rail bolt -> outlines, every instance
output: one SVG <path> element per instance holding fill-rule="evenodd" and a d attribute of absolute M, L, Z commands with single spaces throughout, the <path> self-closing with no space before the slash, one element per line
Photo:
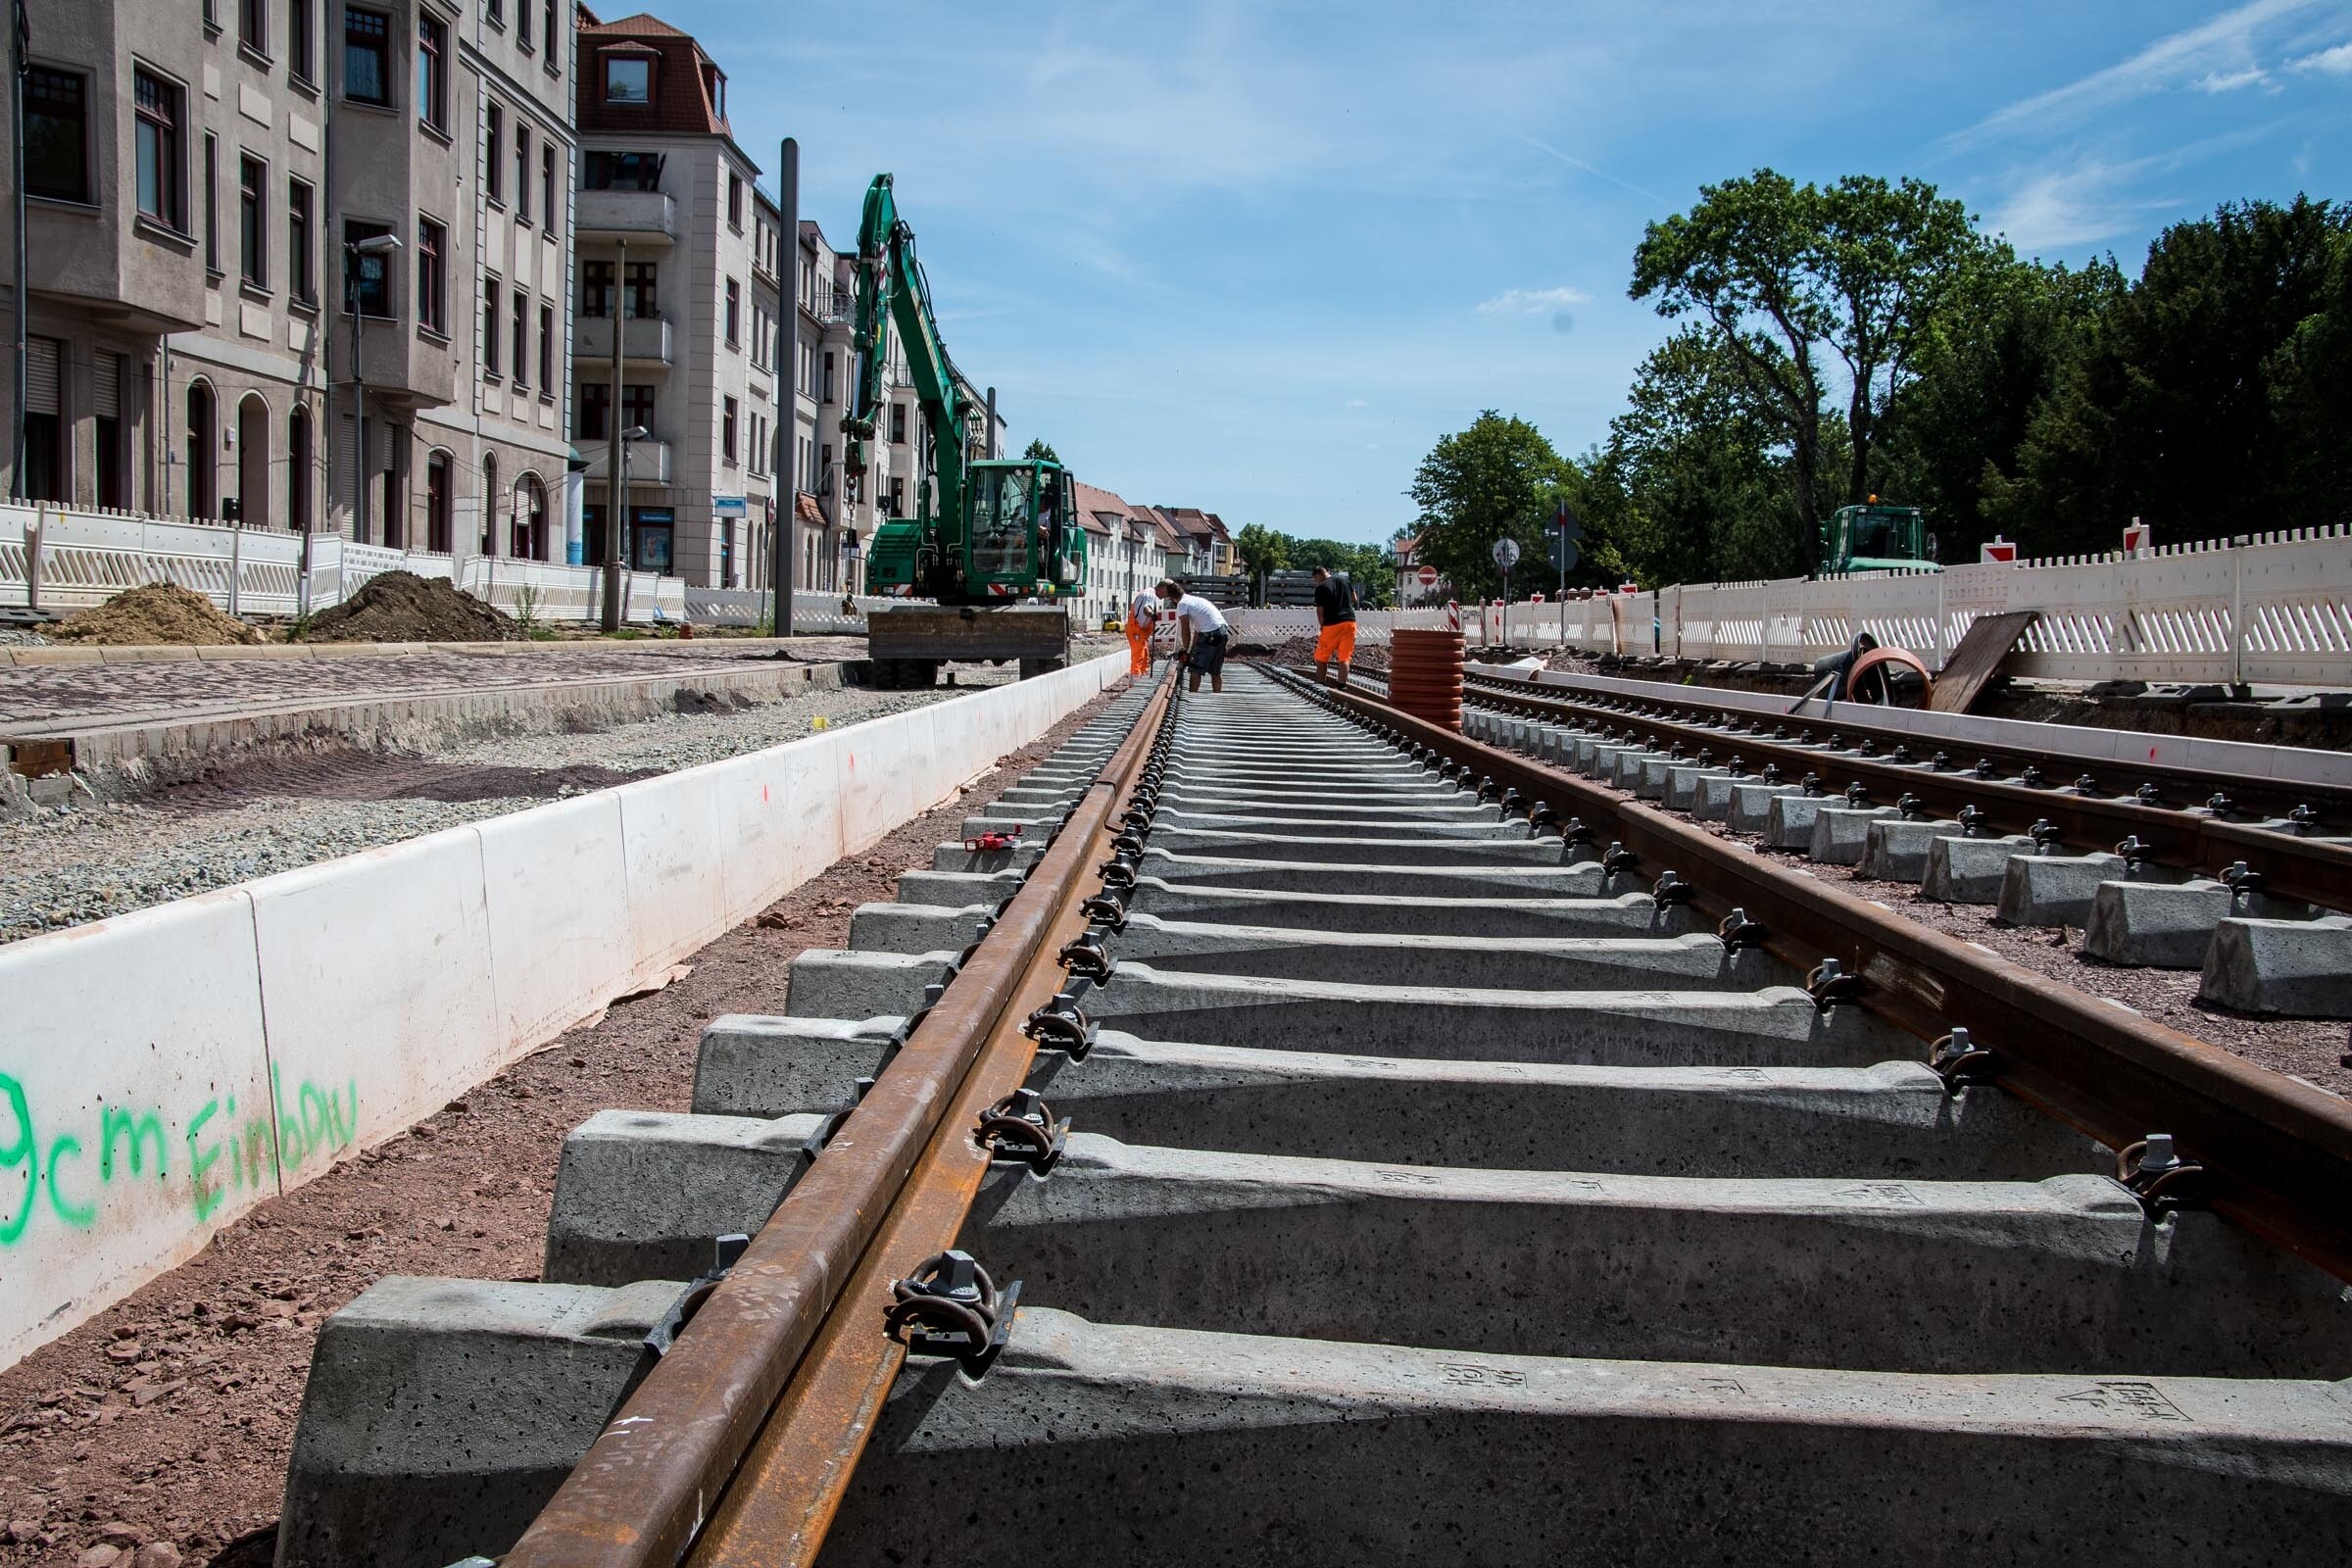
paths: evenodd
<path fill-rule="evenodd" d="M 1908 821 L 1917 821 L 1925 818 L 1925 803 L 1916 794 L 1906 793 L 1898 799 L 1896 806 L 1898 818 Z"/>
<path fill-rule="evenodd" d="M 2159 1131 L 2118 1152 L 2116 1179 L 2137 1197 L 2151 1217 L 2161 1218 L 2167 1212 L 2201 1200 L 2206 1194 L 2205 1169 L 2199 1164 L 2180 1157 L 2171 1135 Z"/>
<path fill-rule="evenodd" d="M 892 1302 L 885 1313 L 885 1332 L 906 1346 L 909 1354 L 954 1359 L 973 1378 L 985 1372 L 1006 1340 L 1020 1288 L 1016 1281 L 1000 1291 L 972 1255 L 957 1250 L 937 1254 L 918 1267 L 910 1277 L 891 1282 Z"/>
<path fill-rule="evenodd" d="M 1954 1095 L 1971 1083 L 1987 1081 L 1992 1063 L 1992 1053 L 1973 1046 L 1968 1028 L 1957 1027 L 1934 1043 L 1929 1066 L 1941 1078 L 1947 1095 Z"/>

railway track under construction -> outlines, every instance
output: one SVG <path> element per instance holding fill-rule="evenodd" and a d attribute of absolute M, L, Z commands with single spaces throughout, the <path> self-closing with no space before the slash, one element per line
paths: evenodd
<path fill-rule="evenodd" d="M 2352 1549 L 2352 1105 L 1945 938 L 1552 765 L 1271 668 L 1231 669 L 1221 695 L 1138 687 L 852 926 L 852 948 L 796 959 L 787 1017 L 719 1017 L 705 1033 L 691 1114 L 603 1111 L 566 1142 L 541 1281 L 381 1280 L 321 1331 L 289 1482 L 278 1562 L 445 1564 L 477 1552 L 515 1568 L 654 1563 L 1466 1563 L 2345 1561 Z"/>

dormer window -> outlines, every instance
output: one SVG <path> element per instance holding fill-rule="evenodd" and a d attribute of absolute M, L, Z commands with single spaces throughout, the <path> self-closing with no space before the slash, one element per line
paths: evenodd
<path fill-rule="evenodd" d="M 722 121 L 727 117 L 725 101 L 726 87 L 725 77 L 714 69 L 706 73 L 713 118 Z"/>
<path fill-rule="evenodd" d="M 618 56 L 605 60 L 605 101 L 610 104 L 645 106 L 651 103 L 651 60 L 642 56 Z"/>

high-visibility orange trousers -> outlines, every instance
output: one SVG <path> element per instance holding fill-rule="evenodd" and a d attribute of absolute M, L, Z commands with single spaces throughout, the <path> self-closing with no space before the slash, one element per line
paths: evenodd
<path fill-rule="evenodd" d="M 1152 661 L 1151 644 L 1152 630 L 1132 617 L 1125 622 L 1125 630 L 1131 653 L 1130 673 L 1136 675 L 1149 674 Z"/>
<path fill-rule="evenodd" d="M 1355 621 L 1343 621 L 1321 627 L 1313 655 L 1314 662 L 1319 664 L 1335 661 L 1344 664 L 1351 662 L 1355 644 L 1356 626 Z"/>

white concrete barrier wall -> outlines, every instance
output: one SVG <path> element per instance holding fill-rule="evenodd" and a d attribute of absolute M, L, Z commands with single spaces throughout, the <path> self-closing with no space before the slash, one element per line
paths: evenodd
<path fill-rule="evenodd" d="M 706 766 L 488 820 L 0 949 L 0 1365 L 10 1364 L 195 1252 L 219 1227 L 416 1120 L 923 809 L 1124 678 L 1124 652 L 1032 680 L 1012 683 Z"/>

